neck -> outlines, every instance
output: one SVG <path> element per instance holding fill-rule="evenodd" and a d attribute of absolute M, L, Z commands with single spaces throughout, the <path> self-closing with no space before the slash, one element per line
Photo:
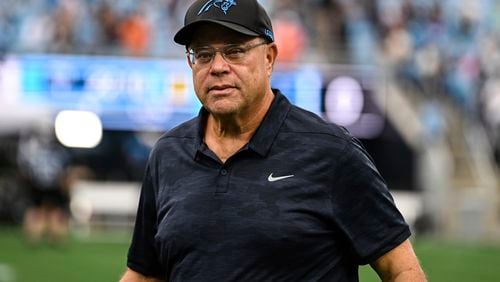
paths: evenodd
<path fill-rule="evenodd" d="M 247 139 L 247 142 L 253 135 L 253 134 L 259 126 L 269 109 L 274 98 L 274 94 L 270 90 L 270 93 L 267 93 L 259 103 L 259 105 L 243 111 L 234 114 L 224 115 L 216 115 L 210 114 L 207 121 L 206 127 L 205 138 L 209 135 L 222 139 L 228 138 L 229 139 Z"/>
<path fill-rule="evenodd" d="M 240 112 L 242 113 L 227 115 L 217 115 L 209 114 L 206 125 L 205 135 L 204 133 L 205 142 L 212 151 L 224 162 L 231 156 L 248 143 L 264 118 L 271 105 L 274 98 L 274 95 L 270 89 L 270 93 L 266 93 L 258 107 L 254 107 L 246 113 Z"/>

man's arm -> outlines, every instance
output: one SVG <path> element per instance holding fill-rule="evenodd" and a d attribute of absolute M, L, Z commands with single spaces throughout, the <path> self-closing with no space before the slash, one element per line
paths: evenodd
<path fill-rule="evenodd" d="M 120 278 L 120 282 L 161 282 L 162 280 L 152 277 L 147 277 L 129 268 L 128 268 L 121 279 Z"/>
<path fill-rule="evenodd" d="M 371 267 L 375 270 L 383 282 L 395 282 L 399 281 L 422 282 L 427 281 L 424 273 L 413 250 L 412 245 L 408 239 L 401 244 L 376 260 L 375 262 L 371 263 Z"/>

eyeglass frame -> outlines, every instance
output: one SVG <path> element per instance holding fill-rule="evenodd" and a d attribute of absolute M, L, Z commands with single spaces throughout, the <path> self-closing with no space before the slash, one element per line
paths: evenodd
<path fill-rule="evenodd" d="M 226 62 L 231 63 L 239 63 L 234 60 L 243 59 L 247 52 L 255 48 L 260 46 L 270 44 L 266 41 L 262 41 L 252 45 L 245 46 L 240 44 L 230 44 L 222 46 L 223 47 L 216 48 L 209 46 L 204 46 L 192 48 L 188 48 L 188 50 L 186 50 L 186 54 L 190 63 L 193 65 L 207 65 L 212 62 L 218 52 L 219 52 Z M 206 62 L 200 63 L 196 62 L 200 59 L 196 59 L 195 54 L 195 49 L 202 49 L 210 52 L 210 59 Z M 229 55 L 225 54 L 232 48 L 242 49 L 241 50 L 243 54 L 241 58 L 233 58 L 233 59 L 226 57 Z"/>

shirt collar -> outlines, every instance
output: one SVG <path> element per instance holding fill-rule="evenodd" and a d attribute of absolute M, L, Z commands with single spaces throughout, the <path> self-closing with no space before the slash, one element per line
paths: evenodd
<path fill-rule="evenodd" d="M 287 98 L 277 89 L 273 89 L 275 97 L 271 106 L 259 127 L 252 138 L 249 143 L 249 148 L 257 153 L 262 156 L 266 156 L 275 140 L 284 121 L 287 115 L 291 108 L 291 105 Z"/>
<path fill-rule="evenodd" d="M 195 146 L 195 150 L 193 156 L 196 160 L 198 158 L 199 154 L 201 154 L 205 148 L 204 141 L 203 142 L 204 130 L 204 126 L 205 126 L 208 115 L 208 114 L 207 110 L 203 107 L 200 108 L 197 119 L 198 120 L 196 128 Z"/>
<path fill-rule="evenodd" d="M 287 115 L 291 108 L 291 104 L 285 96 L 277 89 L 273 89 L 275 97 L 266 115 L 248 144 L 248 148 L 253 151 L 262 156 L 266 156 L 268 153 Z M 194 158 L 196 158 L 204 149 L 203 141 L 204 131 L 204 127 L 209 113 L 202 107 L 199 112 L 198 117 L 197 133 L 196 137 Z"/>

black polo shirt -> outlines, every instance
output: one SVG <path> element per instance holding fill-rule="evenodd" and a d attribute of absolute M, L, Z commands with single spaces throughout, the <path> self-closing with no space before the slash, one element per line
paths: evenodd
<path fill-rule="evenodd" d="M 275 91 L 275 99 L 264 120 L 247 146 L 223 163 L 202 142 L 203 124 L 207 113 L 202 109 L 199 116 L 173 129 L 160 138 L 151 153 L 144 179 L 133 238 L 128 257 L 128 267 L 145 275 L 159 277 L 171 281 L 358 281 L 358 265 L 371 262 L 398 245 L 410 236 L 410 231 L 396 207 L 383 179 L 359 142 L 340 127 L 326 122 L 314 114 L 292 105 L 279 91 Z"/>

